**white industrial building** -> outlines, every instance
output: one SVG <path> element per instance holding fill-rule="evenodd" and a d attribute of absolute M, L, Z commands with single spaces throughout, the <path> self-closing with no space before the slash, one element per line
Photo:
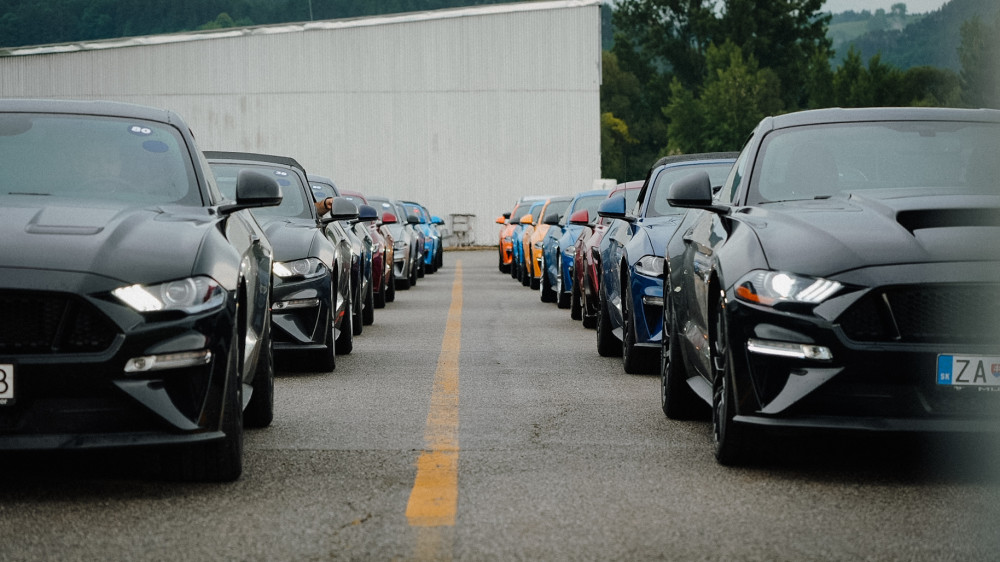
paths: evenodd
<path fill-rule="evenodd" d="M 467 241 L 496 245 L 498 226 L 492 221 L 523 194 L 570 194 L 589 189 L 600 175 L 599 89 L 601 76 L 600 7 L 598 0 L 560 0 L 484 6 L 376 17 L 186 33 L 4 50 L 0 55 L 0 98 L 27 97 L 116 100 L 172 109 L 189 121 L 202 149 L 248 151 L 293 156 L 310 172 L 331 177 L 341 188 L 423 202 L 436 216 L 476 215 Z"/>

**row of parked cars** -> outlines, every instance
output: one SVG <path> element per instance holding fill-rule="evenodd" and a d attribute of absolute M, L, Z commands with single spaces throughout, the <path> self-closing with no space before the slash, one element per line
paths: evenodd
<path fill-rule="evenodd" d="M 0 194 L 0 227 L 4 241 L 0 255 L 0 450 L 17 450 L 155 447 L 166 475 L 187 480 L 230 481 L 242 474 L 243 427 L 265 427 L 273 421 L 275 356 L 292 368 L 325 372 L 336 368 L 336 355 L 351 353 L 354 339 L 396 295 L 442 265 L 441 222 L 418 203 L 339 190 L 329 178 L 309 174 L 293 157 L 199 150 L 186 123 L 171 111 L 120 103 L 40 100 L 0 100 L 0 164 L 7 186 Z"/>
<path fill-rule="evenodd" d="M 643 181 L 623 183 L 611 190 L 586 191 L 571 197 L 524 197 L 500 218 L 499 268 L 596 331 L 597 354 L 621 357 L 625 372 L 659 374 L 661 411 L 671 419 L 711 418 L 716 459 L 727 466 L 755 458 L 765 438 L 793 431 L 808 435 L 831 431 L 999 433 L 1000 423 L 1000 111 L 917 108 L 816 109 L 763 119 L 739 152 L 669 156 L 654 162 Z"/>

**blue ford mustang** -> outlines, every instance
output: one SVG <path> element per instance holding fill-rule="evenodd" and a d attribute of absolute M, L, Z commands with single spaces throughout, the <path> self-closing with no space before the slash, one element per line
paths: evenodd
<path fill-rule="evenodd" d="M 595 213 L 599 203 L 608 196 L 607 190 L 592 190 L 577 194 L 570 203 L 558 225 L 552 225 L 543 242 L 543 258 L 544 266 L 542 287 L 550 286 L 555 293 L 555 299 L 559 308 L 569 308 L 572 289 L 574 250 L 574 245 L 583 228 L 582 226 L 570 224 L 568 219 L 573 213 L 585 208 L 591 213 Z"/>
<path fill-rule="evenodd" d="M 663 259 L 665 244 L 679 224 L 684 210 L 667 204 L 667 190 L 672 183 L 697 171 L 707 172 L 714 185 L 722 185 L 738 153 L 710 153 L 664 157 L 657 161 L 649 172 L 633 209 L 626 209 L 624 196 L 615 196 L 602 203 L 598 212 L 603 217 L 615 219 L 609 226 L 600 247 L 602 269 L 600 287 L 600 310 L 597 323 L 597 347 L 600 354 L 606 356 L 622 355 L 624 370 L 629 373 L 653 373 L 658 361 L 661 332 L 663 295 L 662 291 Z"/>

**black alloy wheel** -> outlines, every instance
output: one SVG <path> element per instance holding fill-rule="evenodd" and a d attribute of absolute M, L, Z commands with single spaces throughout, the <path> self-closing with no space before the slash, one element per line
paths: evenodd
<path fill-rule="evenodd" d="M 350 294 L 348 294 L 347 301 L 344 306 L 344 313 L 341 322 L 341 329 L 335 343 L 335 350 L 336 354 L 350 354 L 353 349 L 353 317 L 350 299 Z M 331 321 L 335 323 L 336 313 L 335 307 L 332 311 L 332 316 Z M 336 300 L 336 292 L 334 297 Z"/>
<path fill-rule="evenodd" d="M 542 263 L 542 274 L 540 280 L 540 296 L 541 302 L 556 302 L 556 294 L 549 282 L 548 274 L 544 256 L 543 254 Z"/>
<path fill-rule="evenodd" d="M 601 311 L 598 316 L 598 320 L 596 328 L 597 344 L 597 350 L 600 356 L 611 357 L 620 356 L 622 352 L 622 348 L 621 344 L 612 332 L 610 317 L 608 311 L 608 304 L 606 296 L 602 290 L 600 295 Z"/>
<path fill-rule="evenodd" d="M 687 370 L 680 355 L 679 340 L 674 320 L 673 306 L 669 298 L 665 300 L 662 327 L 662 341 L 660 349 L 660 379 L 661 409 L 667 418 L 677 420 L 687 420 L 694 419 L 702 413 L 702 401 L 686 383 Z M 669 294 L 665 287 L 664 294 Z"/>
<path fill-rule="evenodd" d="M 741 465 L 746 459 L 747 446 L 745 429 L 735 422 L 734 392 L 731 387 L 733 371 L 733 358 L 728 336 L 725 303 L 725 295 L 721 293 L 716 304 L 714 321 L 715 333 L 711 335 L 711 355 L 713 375 L 713 400 L 712 415 L 715 456 L 718 463 L 727 466 Z"/>
<path fill-rule="evenodd" d="M 623 337 L 622 338 L 622 347 L 623 367 L 626 373 L 633 374 L 652 374 L 655 369 L 655 357 L 646 350 L 636 345 L 636 331 L 633 295 L 631 289 L 630 281 L 626 278 L 622 280 L 622 295 L 621 300 Z"/>
<path fill-rule="evenodd" d="M 273 422 L 274 402 L 274 359 L 270 325 L 270 307 L 268 307 L 267 318 L 265 324 L 264 336 L 257 344 L 263 347 L 257 362 L 252 383 L 253 390 L 248 404 L 244 412 L 244 427 L 261 428 L 269 426 Z"/>
<path fill-rule="evenodd" d="M 556 297 L 557 307 L 561 309 L 569 308 L 570 304 L 570 295 L 565 290 L 565 288 L 561 264 L 561 255 L 557 255 L 556 268 L 556 277 L 557 281 L 556 286 Z"/>
<path fill-rule="evenodd" d="M 363 325 L 372 325 L 374 322 L 374 311 L 375 307 L 374 302 L 374 290 L 371 282 L 369 282 L 365 297 L 364 304 L 362 310 L 362 321 Z"/>

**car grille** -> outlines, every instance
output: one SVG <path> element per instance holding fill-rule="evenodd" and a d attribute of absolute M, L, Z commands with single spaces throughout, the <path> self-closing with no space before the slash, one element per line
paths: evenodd
<path fill-rule="evenodd" d="M 101 352 L 107 349 L 113 342 L 118 332 L 116 326 L 92 305 L 72 295 L 51 293 L 21 292 L 8 292 L 0 294 L 0 354 L 15 355 Z"/>
<path fill-rule="evenodd" d="M 886 287 L 869 293 L 844 312 L 838 320 L 846 336 L 853 341 L 866 342 L 937 343 L 992 344 L 1000 332 L 1000 302 L 994 285 L 978 284 L 958 285 L 930 285 Z"/>

